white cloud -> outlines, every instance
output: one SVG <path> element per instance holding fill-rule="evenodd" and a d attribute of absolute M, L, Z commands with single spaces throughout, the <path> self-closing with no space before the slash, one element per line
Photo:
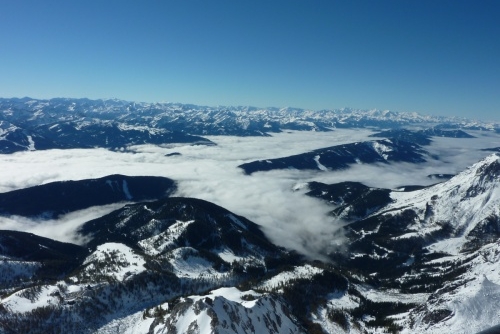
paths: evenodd
<path fill-rule="evenodd" d="M 79 244 L 84 244 L 86 240 L 74 232 L 86 222 L 103 216 L 125 205 L 127 203 L 117 203 L 115 204 L 89 208 L 66 214 L 57 219 L 44 220 L 40 219 L 32 219 L 25 217 L 18 216 L 0 217 L 0 228 L 4 230 L 12 230 L 28 232 L 41 236 L 61 241 Z"/>
<path fill-rule="evenodd" d="M 331 208 L 320 201 L 303 195 L 304 191 L 293 191 L 294 185 L 314 180 L 327 183 L 346 181 L 359 181 L 371 186 L 392 188 L 410 184 L 429 184 L 436 182 L 426 177 L 433 173 L 457 173 L 489 153 L 481 152 L 477 148 L 500 146 L 499 137 L 489 134 L 476 139 L 459 139 L 437 138 L 428 150 L 441 156 L 442 160 L 432 160 L 425 164 L 419 164 L 357 165 L 347 170 L 331 172 L 285 170 L 255 173 L 249 176 L 236 166 L 249 161 L 287 156 L 315 149 L 368 139 L 369 130 L 337 130 L 329 133 L 295 132 L 276 134 L 271 137 L 209 137 L 217 146 L 199 146 L 177 145 L 162 147 L 148 145 L 132 147 L 133 153 L 118 153 L 101 149 L 83 150 L 60 150 L 25 152 L 0 156 L 2 171 L 0 178 L 0 191 L 6 191 L 59 180 L 95 178 L 113 174 L 166 176 L 178 181 L 179 188 L 176 195 L 206 199 L 262 225 L 264 231 L 275 243 L 317 257 L 322 248 L 342 241 L 337 232 L 341 223 L 325 216 Z M 65 241 L 81 241 L 71 231 L 85 220 L 90 212 L 83 211 L 56 221 L 40 223 L 18 218 L 0 221 L 0 228 L 12 228 L 13 224 L 19 224 L 31 232 Z M 183 155 L 166 157 L 165 154 L 178 152 Z"/>

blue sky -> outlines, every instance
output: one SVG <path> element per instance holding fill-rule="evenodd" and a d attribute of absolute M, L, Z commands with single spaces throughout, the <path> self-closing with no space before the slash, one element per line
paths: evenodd
<path fill-rule="evenodd" d="M 346 107 L 420 112 L 425 114 L 452 115 L 500 121 L 500 0 L 467 1 L 457 0 L 421 1 L 399 0 L 364 1 L 230 0 L 129 1 L 101 0 L 15 0 L 0 0 L 0 97 L 64 97 L 115 98 L 151 102 L 167 101 L 207 105 L 249 105 L 261 107 L 301 107 L 315 110 Z"/>

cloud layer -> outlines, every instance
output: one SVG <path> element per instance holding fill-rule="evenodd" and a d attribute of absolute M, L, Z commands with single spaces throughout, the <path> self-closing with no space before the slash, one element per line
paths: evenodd
<path fill-rule="evenodd" d="M 338 130 L 328 133 L 302 132 L 292 132 L 276 134 L 271 137 L 210 137 L 218 146 L 189 146 L 185 145 L 162 147 L 148 145 L 131 147 L 129 152 L 123 153 L 113 152 L 102 149 L 82 150 L 60 150 L 25 152 L 0 156 L 2 171 L 0 178 L 0 192 L 61 180 L 95 178 L 112 174 L 165 176 L 177 180 L 179 188 L 175 195 L 205 199 L 246 217 L 262 226 L 264 232 L 276 243 L 316 258 L 321 257 L 321 251 L 326 247 L 342 243 L 342 237 L 338 232 L 341 223 L 325 215 L 331 208 L 321 201 L 303 195 L 306 189 L 300 186 L 312 180 L 328 183 L 344 181 L 357 181 L 376 187 L 395 188 L 403 185 L 416 184 L 426 185 L 434 183 L 427 175 L 437 173 L 457 173 L 488 154 L 478 149 L 500 146 L 500 137 L 491 133 L 472 133 L 479 137 L 475 139 L 460 139 L 436 138 L 428 150 L 441 158 L 425 164 L 356 165 L 347 170 L 331 172 L 285 170 L 255 173 L 250 176 L 245 175 L 238 165 L 254 160 L 281 157 L 305 152 L 314 149 L 369 139 L 370 130 Z M 82 243 L 81 239 L 74 233 L 74 229 L 89 219 L 98 217 L 119 206 L 108 206 L 84 210 L 67 215 L 56 221 L 41 222 L 19 217 L 0 218 L 0 228 L 22 230 L 64 241 Z M 168 157 L 164 155 L 175 152 L 182 154 Z"/>

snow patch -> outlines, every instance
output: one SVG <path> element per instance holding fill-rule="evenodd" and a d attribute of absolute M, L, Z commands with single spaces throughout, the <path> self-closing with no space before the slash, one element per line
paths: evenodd
<path fill-rule="evenodd" d="M 2 305 L 13 313 L 24 313 L 29 312 L 41 307 L 59 304 L 59 300 L 55 294 L 59 289 L 55 286 L 37 286 L 21 290 L 2 300 Z"/>
<path fill-rule="evenodd" d="M 126 180 L 123 180 L 122 185 L 123 192 L 128 200 L 132 200 L 133 198 L 129 190 L 128 185 Z"/>
<path fill-rule="evenodd" d="M 32 136 L 29 136 L 28 134 L 27 138 L 29 143 L 28 148 L 29 151 L 33 151 L 36 150 L 35 146 L 35 142 L 33 141 Z"/>
<path fill-rule="evenodd" d="M 328 171 L 328 168 L 322 164 L 320 162 L 320 155 L 316 155 L 314 158 L 315 163 L 316 162 L 318 169 L 324 171 Z"/>
<path fill-rule="evenodd" d="M 361 285 L 356 285 L 357 290 L 361 292 L 366 298 L 374 302 L 389 302 L 394 303 L 417 304 L 422 304 L 427 300 L 430 295 L 429 293 L 423 293 L 407 294 L 401 293 L 395 290 L 377 290 L 370 287 L 365 286 Z"/>
<path fill-rule="evenodd" d="M 208 276 L 212 277 L 220 275 L 224 275 L 216 271 L 212 266 L 213 264 L 209 261 L 203 258 L 198 255 L 198 251 L 193 248 L 189 247 L 182 247 L 176 249 L 169 253 L 169 257 L 174 257 L 169 261 L 172 266 L 173 270 L 177 277 L 199 278 L 204 276 Z"/>
<path fill-rule="evenodd" d="M 152 255 L 154 256 L 165 252 L 177 246 L 176 242 L 184 232 L 188 226 L 194 222 L 194 220 L 189 221 L 178 221 L 167 228 L 167 230 L 152 237 L 139 241 L 138 244 L 148 255 Z"/>
<path fill-rule="evenodd" d="M 98 275 L 105 275 L 113 278 L 119 281 L 122 281 L 131 276 L 147 270 L 144 266 L 146 262 L 142 257 L 134 253 L 134 251 L 129 247 L 120 243 L 106 243 L 97 247 L 95 251 L 85 259 L 83 265 L 86 266 L 83 274 L 91 276 Z"/>
<path fill-rule="evenodd" d="M 247 230 L 247 226 L 244 224 L 237 218 L 232 214 L 228 214 L 227 217 L 231 219 L 233 223 L 237 225 L 245 230 Z"/>
<path fill-rule="evenodd" d="M 392 152 L 392 148 L 385 145 L 377 141 L 374 141 L 372 144 L 373 149 L 385 160 L 388 160 L 388 153 L 391 152 Z"/>
<path fill-rule="evenodd" d="M 223 260 L 228 263 L 232 263 L 234 261 L 244 261 L 246 258 L 235 255 L 232 251 L 226 248 L 223 249 L 215 251 L 216 254 Z"/>
<path fill-rule="evenodd" d="M 279 288 L 281 286 L 294 279 L 309 279 L 323 272 L 323 269 L 318 268 L 310 265 L 306 265 L 302 266 L 297 266 L 291 271 L 286 271 L 282 272 L 271 278 L 263 282 L 257 287 L 268 290 Z"/>

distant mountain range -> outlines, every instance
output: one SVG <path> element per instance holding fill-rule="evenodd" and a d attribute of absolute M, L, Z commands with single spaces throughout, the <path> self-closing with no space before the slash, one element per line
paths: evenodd
<path fill-rule="evenodd" d="M 483 130 L 500 132 L 500 124 L 480 122 L 457 118 L 426 116 L 415 113 L 405 113 L 389 111 L 344 109 L 313 111 L 291 108 L 217 107 L 208 107 L 169 103 L 140 103 L 117 100 L 95 100 L 62 98 L 46 100 L 39 100 L 28 98 L 0 99 L 0 153 L 11 153 L 19 151 L 59 148 L 84 148 L 101 147 L 117 150 L 131 145 L 146 144 L 170 144 L 175 143 L 214 144 L 202 136 L 213 135 L 262 136 L 283 131 L 293 130 L 316 131 L 330 131 L 336 128 L 355 128 L 370 127 L 382 129 L 408 127 L 420 127 L 426 135 L 437 136 L 444 130 L 455 130 L 458 136 L 461 130 Z"/>

